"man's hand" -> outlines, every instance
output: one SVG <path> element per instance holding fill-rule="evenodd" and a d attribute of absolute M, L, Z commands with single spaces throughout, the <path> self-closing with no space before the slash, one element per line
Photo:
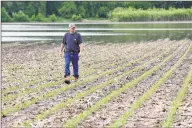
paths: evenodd
<path fill-rule="evenodd" d="M 63 52 L 60 52 L 60 57 L 63 57 Z"/>
<path fill-rule="evenodd" d="M 79 58 L 80 57 L 82 53 L 80 51 L 78 54 Z"/>
<path fill-rule="evenodd" d="M 83 52 L 79 52 L 78 56 L 80 57 L 83 56 L 84 53 Z"/>

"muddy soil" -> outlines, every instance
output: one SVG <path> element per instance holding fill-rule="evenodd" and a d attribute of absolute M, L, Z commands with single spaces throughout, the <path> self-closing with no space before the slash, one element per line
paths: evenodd
<path fill-rule="evenodd" d="M 78 82 L 74 82 L 73 78 L 71 75 L 72 82 L 70 86 L 63 83 L 54 84 L 63 80 L 63 58 L 59 56 L 59 45 L 54 43 L 50 44 L 37 43 L 31 44 L 2 44 L 2 112 L 11 110 L 21 104 L 23 107 L 7 114 L 3 114 L 2 121 L 3 127 L 17 127 L 24 126 L 28 122 L 32 122 L 28 125 L 42 127 L 61 127 L 73 117 L 88 109 L 114 91 L 119 89 L 125 85 L 151 69 L 163 61 L 167 57 L 171 55 L 173 56 L 169 60 L 161 65 L 160 68 L 134 86 L 123 92 L 108 103 L 104 104 L 100 109 L 94 112 L 89 116 L 82 120 L 78 125 L 80 127 L 106 127 L 129 109 L 130 105 L 132 104 L 141 96 L 175 64 L 181 57 L 192 42 L 191 40 L 171 41 L 168 39 L 149 42 L 138 43 L 110 44 L 84 44 L 85 50 L 80 58 L 79 64 L 80 66 L 80 78 Z M 174 72 L 142 106 L 128 119 L 124 127 L 138 127 L 142 126 L 151 127 L 160 127 L 160 122 L 165 119 L 171 102 L 173 101 L 181 87 L 184 79 L 189 70 L 189 66 L 191 65 L 192 49 L 190 51 L 182 63 Z M 191 117 L 190 104 L 192 97 L 190 89 L 189 90 L 179 109 L 174 123 L 173 126 L 191 126 Z M 66 102 L 70 99 L 75 98 L 78 94 L 82 94 L 95 87 L 102 85 L 107 82 L 106 86 L 101 87 L 90 93 L 78 98 L 71 103 L 53 112 L 49 115 L 42 119 L 36 120 L 39 115 L 44 114 L 47 110 L 52 111 L 53 107 Z M 65 86 L 70 88 L 48 97 L 49 93 L 56 90 L 60 90 Z M 34 99 L 38 102 L 32 103 L 25 108 L 25 103 Z M 122 75 L 138 67 L 142 67 L 135 71 L 131 72 L 127 75 Z M 120 79 L 116 79 L 120 76 L 124 76 Z M 42 89 L 32 90 L 39 87 Z M 38 98 L 44 96 L 44 97 L 38 100 Z M 112 83 L 107 83 L 109 80 Z M 44 86 L 49 83 L 49 86 Z"/>

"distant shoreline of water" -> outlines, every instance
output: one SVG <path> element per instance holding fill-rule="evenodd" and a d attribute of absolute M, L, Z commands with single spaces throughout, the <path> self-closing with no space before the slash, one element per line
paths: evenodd
<path fill-rule="evenodd" d="M 148 41 L 168 38 L 172 40 L 180 40 L 185 38 L 192 39 L 192 23 L 188 21 L 180 21 L 182 22 L 175 21 L 171 22 L 169 21 L 167 22 L 114 22 L 102 23 L 98 22 L 94 23 L 90 23 L 76 22 L 77 26 L 76 31 L 80 33 L 83 37 L 84 42 L 102 42 L 119 43 L 128 41 L 129 42 L 135 42 Z M 1 42 L 5 43 L 6 42 L 23 42 L 30 41 L 28 42 L 35 41 L 52 41 L 61 42 L 64 34 L 69 31 L 68 23 L 60 23 L 57 22 L 53 23 L 2 23 L 2 32 L 1 36 L 2 36 Z"/>
<path fill-rule="evenodd" d="M 164 23 L 168 24 L 171 23 L 169 24 L 186 23 L 190 23 L 190 25 L 192 21 L 150 21 L 142 22 L 144 21 L 138 22 L 140 21 L 134 22 L 114 22 L 108 21 L 110 22 L 106 22 L 98 21 L 100 22 L 95 21 L 93 22 L 74 22 L 72 23 L 79 24 L 152 24 L 150 23 L 159 24 L 166 24 Z M 72 22 L 53 22 L 55 23 L 51 22 L 26 22 L 28 23 L 24 22 L 3 22 L 0 24 L 68 24 Z"/>

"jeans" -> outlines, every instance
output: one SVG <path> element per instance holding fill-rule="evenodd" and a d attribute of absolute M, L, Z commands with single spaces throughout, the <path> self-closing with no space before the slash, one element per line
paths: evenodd
<path fill-rule="evenodd" d="M 79 77 L 78 70 L 78 62 L 79 58 L 78 53 L 71 53 L 65 52 L 64 55 L 65 66 L 64 67 L 65 77 L 70 75 L 70 62 L 72 62 L 73 70 L 73 76 L 78 78 Z"/>

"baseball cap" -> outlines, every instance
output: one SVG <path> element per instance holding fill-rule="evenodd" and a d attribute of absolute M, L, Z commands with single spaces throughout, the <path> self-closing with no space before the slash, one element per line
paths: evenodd
<path fill-rule="evenodd" d="M 69 29 L 70 28 L 76 27 L 74 23 L 70 23 L 69 25 Z"/>

